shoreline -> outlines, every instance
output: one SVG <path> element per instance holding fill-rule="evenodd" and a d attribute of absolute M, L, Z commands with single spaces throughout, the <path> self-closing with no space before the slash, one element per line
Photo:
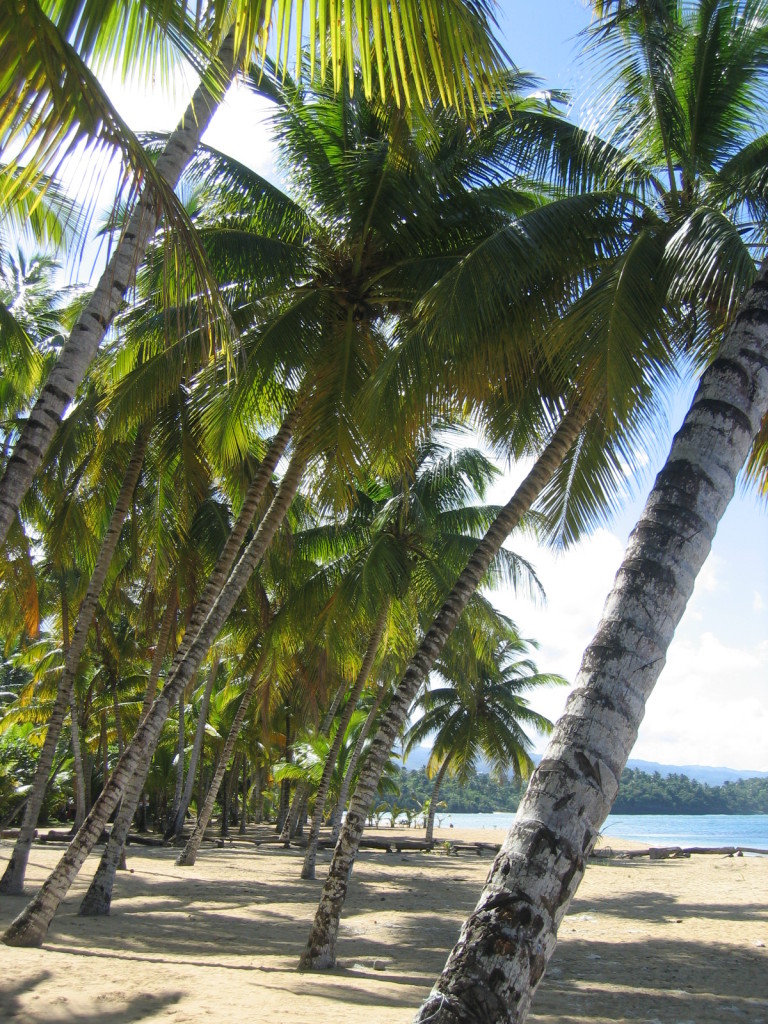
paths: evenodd
<path fill-rule="evenodd" d="M 149 1024 L 162 1021 L 177 1024 L 238 1024 L 255 1010 L 259 1024 L 282 1024 L 286 1017 L 314 1024 L 356 1024 L 363 1013 L 371 1024 L 408 1024 L 440 972 L 461 925 L 477 899 L 491 863 L 491 855 L 364 851 L 357 859 L 339 935 L 337 969 L 302 975 L 295 969 L 316 906 L 330 852 L 318 855 L 318 881 L 300 880 L 301 850 L 260 846 L 236 836 L 223 849 L 205 845 L 194 868 L 177 868 L 174 849 L 128 847 L 128 872 L 119 872 L 109 918 L 79 918 L 76 911 L 98 860 L 90 857 L 54 922 L 43 949 L 0 948 L 0 1006 L 15 1024 Z M 768 858 L 706 856 L 677 860 L 592 858 L 570 911 L 561 925 L 558 948 L 538 991 L 529 1020 L 538 1024 L 635 1024 L 652 1021 L 768 1024 Z M 29 890 L 41 882 L 63 851 L 59 844 L 32 847 Z M 436 831 L 437 839 L 488 842 L 490 830 L 453 830 Z M 24 898 L 4 898 L 0 906 L 0 926 L 5 927 L 26 903 Z M 417 829 L 365 830 L 374 836 L 416 838 Z M 11 842 L 0 842 L 0 870 L 10 853 Z M 506 829 L 491 830 L 503 841 Z"/>

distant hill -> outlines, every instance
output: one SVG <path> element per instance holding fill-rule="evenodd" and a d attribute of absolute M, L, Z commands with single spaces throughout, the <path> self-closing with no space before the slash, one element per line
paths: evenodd
<path fill-rule="evenodd" d="M 630 759 L 626 767 L 638 769 L 649 774 L 657 772 L 664 777 L 674 774 L 683 775 L 695 780 L 712 786 L 721 785 L 725 782 L 734 782 L 739 779 L 760 778 L 768 778 L 768 771 L 760 771 L 744 769 L 735 769 L 724 767 L 715 767 L 696 765 L 685 765 L 675 766 L 635 759 Z"/>
<path fill-rule="evenodd" d="M 630 759 L 627 766 L 651 774 L 657 772 L 664 777 L 674 774 L 683 775 L 691 779 L 713 786 L 721 785 L 725 782 L 734 782 L 739 779 L 768 778 L 768 771 L 763 771 L 694 765 L 669 765 L 637 759 Z M 417 770 L 424 767 L 428 761 L 430 752 L 428 748 L 420 747 L 411 752 L 406 763 L 406 768 Z M 480 764 L 479 773 L 488 773 L 488 766 Z M 534 755 L 534 760 L 538 763 L 541 755 Z"/>

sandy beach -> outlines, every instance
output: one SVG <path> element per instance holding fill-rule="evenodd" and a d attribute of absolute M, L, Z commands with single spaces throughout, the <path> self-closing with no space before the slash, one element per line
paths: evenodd
<path fill-rule="evenodd" d="M 75 914 L 97 860 L 92 856 L 55 920 L 43 950 L 0 947 L 0 1020 L 21 1024 L 121 1024 L 159 1020 L 183 1024 L 260 1022 L 407 1024 L 429 990 L 479 893 L 490 864 L 490 856 L 364 852 L 356 865 L 338 946 L 339 965 L 333 972 L 305 975 L 295 971 L 330 855 L 320 854 L 317 882 L 300 881 L 301 853 L 237 842 L 223 849 L 205 848 L 193 868 L 177 868 L 173 851 L 130 847 L 127 873 L 119 875 L 110 918 L 85 920 Z M 537 995 L 530 1020 L 548 1024 L 640 1022 L 644 1024 L 768 1024 L 768 858 L 703 856 L 682 860 L 593 860 L 561 931 L 559 946 Z M 29 876 L 30 892 L 60 856 L 62 847 L 34 847 Z M 503 832 L 446 830 L 438 831 L 436 839 L 502 841 Z M 5 926 L 25 904 L 22 898 L 2 899 L 0 925 Z M 0 847 L 0 867 L 11 851 L 8 839 Z M 633 845 L 612 838 L 612 847 L 626 849 Z"/>

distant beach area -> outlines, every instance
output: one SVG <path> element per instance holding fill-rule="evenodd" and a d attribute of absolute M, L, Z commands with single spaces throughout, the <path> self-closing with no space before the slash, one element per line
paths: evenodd
<path fill-rule="evenodd" d="M 239 1024 L 251 1019 L 263 1024 L 338 1024 L 408 1024 L 435 980 L 468 912 L 475 904 L 491 862 L 490 855 L 362 851 L 356 863 L 339 936 L 339 965 L 334 971 L 300 975 L 295 969 L 317 901 L 330 852 L 320 853 L 317 882 L 300 881 L 301 852 L 237 840 L 219 850 L 206 845 L 193 869 L 175 866 L 175 850 L 129 847 L 127 872 L 119 874 L 110 918 L 79 918 L 75 913 L 98 860 L 92 855 L 56 919 L 43 949 L 1 948 L 0 1001 L 3 1019 L 19 1024 L 127 1024 L 150 1022 Z M 702 1024 L 744 1021 L 768 1024 L 768 857 L 695 856 L 685 860 L 592 859 L 576 898 L 561 927 L 559 945 L 539 990 L 529 1020 L 543 1024 L 691 1021 Z M 502 842 L 506 829 L 440 827 L 434 836 L 439 843 Z M 30 861 L 29 894 L 41 882 L 64 848 L 35 845 Z M 23 908 L 24 898 L 5 898 L 0 906 L 0 923 L 3 927 Z M 424 830 L 368 829 L 369 837 L 416 839 Z M 609 846 L 636 849 L 644 845 L 611 836 Z M 0 846 L 0 861 L 11 854 L 7 839 Z"/>

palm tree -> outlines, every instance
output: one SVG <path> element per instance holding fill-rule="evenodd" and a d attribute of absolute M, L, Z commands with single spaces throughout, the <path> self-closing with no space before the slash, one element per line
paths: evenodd
<path fill-rule="evenodd" d="M 566 540 L 610 503 L 620 453 L 627 450 L 626 428 L 648 425 L 648 405 L 658 393 L 658 384 L 680 353 L 688 351 L 702 359 L 716 344 L 755 268 L 748 249 L 740 240 L 739 215 L 764 206 L 764 183 L 759 174 L 749 172 L 752 151 L 764 146 L 762 137 L 753 142 L 753 113 L 762 89 L 763 16 L 742 17 L 741 5 L 701 5 L 702 22 L 688 29 L 680 7 L 674 45 L 645 58 L 654 75 L 662 68 L 674 73 L 669 93 L 686 97 L 689 126 L 705 123 L 710 90 L 699 70 L 706 65 L 719 82 L 724 65 L 705 60 L 715 29 L 724 37 L 719 52 L 733 61 L 730 127 L 717 106 L 706 146 L 720 140 L 719 156 L 692 161 L 701 177 L 689 178 L 688 201 L 682 207 L 674 175 L 666 181 L 625 152 L 602 143 L 595 161 L 574 168 L 615 182 L 623 167 L 625 182 L 634 181 L 635 195 L 619 198 L 628 218 L 626 231 L 616 232 L 602 259 L 562 307 L 560 320 L 548 330 L 542 366 L 567 365 L 569 379 L 578 385 L 554 398 L 549 371 L 535 380 L 541 396 L 553 404 L 560 422 L 531 474 L 478 548 L 402 680 L 400 699 L 393 702 L 375 743 L 382 763 L 417 691 L 493 551 L 536 498 L 558 534 Z M 520 427 L 531 438 L 532 415 L 510 414 L 510 330 L 502 327 L 504 313 L 525 338 L 532 333 L 519 319 L 530 314 L 532 284 L 521 288 L 530 266 L 499 262 L 520 253 L 516 233 L 560 215 L 556 202 L 498 233 L 494 246 L 481 248 L 442 278 L 428 299 L 436 325 L 448 313 L 465 351 L 456 348 L 453 334 L 446 331 L 451 374 L 466 359 L 461 383 L 488 412 L 491 431 L 499 440 L 507 428 L 511 451 L 520 443 Z M 350 810 L 302 963 L 306 967 L 332 963 L 334 938 L 349 871 L 376 783 L 373 757 Z M 497 319 L 504 348 L 489 346 L 486 332 L 472 326 L 473 299 L 479 293 L 486 307 L 481 323 Z M 737 225 L 707 232 L 697 227 L 731 213 Z M 498 368 L 502 382 L 477 373 L 478 358 L 484 367 Z M 631 97 L 654 96 L 654 88 L 639 89 L 636 82 Z M 629 54 L 625 68 L 630 75 L 639 65 L 635 54 Z M 576 196 L 562 207 L 578 210 L 584 197 Z M 653 35 L 658 47 L 667 39 L 666 29 Z M 646 15 L 646 5 L 638 4 L 628 10 Z M 438 344 L 435 362 L 447 362 Z M 707 167 L 714 173 L 715 184 L 707 185 Z M 627 26 L 622 12 L 616 17 L 621 29 Z M 504 266 L 505 281 L 499 281 L 498 266 Z M 701 310 L 696 295 L 706 296 Z M 688 31 L 688 45 L 679 41 Z"/>
<path fill-rule="evenodd" d="M 105 125 L 98 139 L 116 141 L 147 183 L 141 192 L 134 183 L 129 198 L 133 211 L 86 309 L 82 313 L 34 407 L 0 483 L 0 542 L 5 539 L 14 515 L 44 457 L 60 419 L 72 399 L 116 313 L 131 290 L 137 267 L 163 215 L 183 237 L 188 260 L 205 289 L 213 288 L 213 313 L 223 313 L 195 235 L 172 193 L 236 70 L 249 62 L 255 43 L 264 51 L 272 6 L 262 0 L 215 8 L 215 14 L 235 15 L 233 26 L 214 20 L 203 39 L 187 30 L 200 24 L 186 4 L 166 6 L 158 25 L 151 21 L 157 7 L 139 8 L 139 18 L 106 20 L 106 32 L 90 10 L 74 24 L 54 24 L 34 0 L 8 10 L 0 23 L 0 54 L 5 74 L 4 102 L 0 107 L 0 147 L 26 131 L 24 185 L 37 182 L 44 162 L 63 158 L 62 146 L 50 144 L 51 135 L 72 147 L 98 125 Z M 461 0 L 427 0 L 402 11 L 371 3 L 357 6 L 354 20 L 321 3 L 310 23 L 311 77 L 315 77 L 315 49 L 319 41 L 321 73 L 325 73 L 328 26 L 334 90 L 341 89 L 342 69 L 346 64 L 348 89 L 354 86 L 353 41 L 367 40 L 360 53 L 364 89 L 371 95 L 375 66 L 382 97 L 389 79 L 397 100 L 425 102 L 435 89 L 444 101 L 461 107 L 482 105 L 497 88 L 503 61 L 489 30 L 489 10 L 484 2 L 468 4 Z M 124 51 L 126 68 L 132 56 L 147 64 L 141 47 L 157 41 L 157 35 L 174 36 L 191 53 L 215 51 L 185 115 L 154 166 L 112 108 L 83 59 L 102 58 Z M 291 17 L 282 10 L 277 25 L 277 53 L 287 48 Z M 51 82 L 51 67 L 63 69 L 63 81 Z M 298 8 L 297 39 L 301 44 L 303 9 Z M 67 39 L 72 34 L 80 52 Z"/>
<path fill-rule="evenodd" d="M 466 630 L 456 630 L 435 667 L 446 684 L 425 690 L 417 705 L 423 713 L 408 731 L 404 748 L 406 754 L 423 741 L 434 735 L 432 752 L 426 770 L 434 779 L 426 825 L 426 841 L 432 842 L 435 812 L 443 779 L 448 773 L 464 782 L 475 773 L 481 758 L 489 760 L 492 772 L 501 778 L 511 769 L 516 779 L 527 779 L 534 767 L 531 757 L 532 742 L 524 728 L 532 728 L 546 736 L 552 731 L 552 722 L 531 709 L 524 693 L 543 685 L 567 683 L 561 676 L 539 673 L 527 654 L 528 645 L 508 626 L 505 635 L 497 640 L 481 637 L 481 650 L 471 658 L 467 656 L 474 645 Z"/>

